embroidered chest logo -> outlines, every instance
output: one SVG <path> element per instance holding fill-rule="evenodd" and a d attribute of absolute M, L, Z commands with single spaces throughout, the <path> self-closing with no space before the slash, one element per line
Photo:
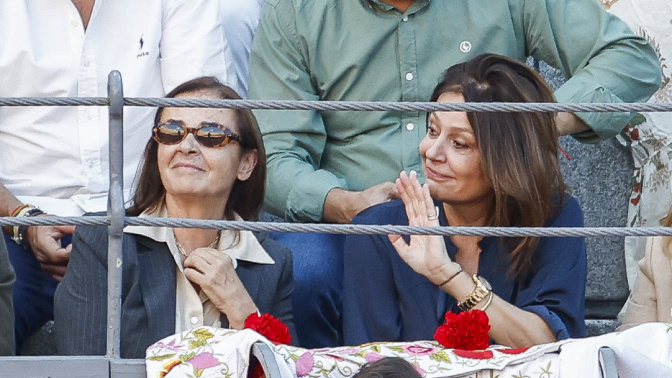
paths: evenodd
<path fill-rule="evenodd" d="M 144 43 L 143 35 L 141 35 L 139 39 L 139 48 L 140 52 L 138 53 L 136 58 L 139 58 L 150 55 L 149 54 L 149 52 L 145 51 L 143 51 Z"/>

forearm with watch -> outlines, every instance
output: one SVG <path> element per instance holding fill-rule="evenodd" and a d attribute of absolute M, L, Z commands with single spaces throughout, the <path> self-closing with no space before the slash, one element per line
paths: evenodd
<path fill-rule="evenodd" d="M 447 279 L 437 284 L 437 286 L 451 295 L 458 301 L 458 307 L 463 311 L 468 311 L 474 309 L 478 309 L 484 311 L 489 307 L 493 300 L 494 294 L 490 285 L 484 278 L 476 275 L 470 275 L 464 271 L 462 267 L 457 263 L 452 263 L 452 267 L 456 269 L 448 274 Z"/>
<path fill-rule="evenodd" d="M 24 247 L 24 248 L 28 248 L 29 246 L 27 235 L 28 226 L 22 225 L 15 225 L 13 226 L 5 226 L 4 228 L 5 232 L 9 235 L 14 242 Z M 10 215 L 12 217 L 30 217 L 45 214 L 42 210 L 32 205 L 27 204 L 23 204 L 14 209 Z"/>
<path fill-rule="evenodd" d="M 458 301 L 458 306 L 463 311 L 478 309 L 486 312 L 490 320 L 491 329 L 489 333 L 490 337 L 498 344 L 514 347 L 527 347 L 538 344 L 556 341 L 555 337 L 544 320 L 536 314 L 520 309 L 495 295 L 489 283 L 482 277 L 464 272 L 459 264 L 454 263 L 454 270 L 446 273 L 444 281 L 439 282 L 439 287 L 452 296 Z"/>
<path fill-rule="evenodd" d="M 34 216 L 44 214 L 44 212 L 34 206 L 25 204 L 18 200 L 5 186 L 0 183 L 0 206 L 1 216 L 16 217 Z M 28 226 L 4 226 L 3 229 L 16 243 L 25 246 L 27 243 L 26 234 Z"/>

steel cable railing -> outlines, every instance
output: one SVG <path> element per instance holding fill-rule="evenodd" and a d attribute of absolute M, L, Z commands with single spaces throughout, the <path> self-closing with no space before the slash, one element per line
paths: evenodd
<path fill-rule="evenodd" d="M 360 101 L 309 101 L 287 100 L 223 100 L 201 99 L 153 98 L 123 98 L 123 106 L 144 106 L 155 107 L 160 106 L 187 107 L 230 108 L 236 109 L 241 108 L 275 110 L 308 110 L 331 111 L 456 111 L 503 112 L 672 112 L 672 103 L 519 103 L 448 103 L 426 102 L 382 102 Z M 107 98 L 98 97 L 80 98 L 36 98 L 0 98 L 0 106 L 109 106 L 111 101 Z"/>
<path fill-rule="evenodd" d="M 520 237 L 604 237 L 637 236 L 672 236 L 672 227 L 509 227 L 458 227 L 446 226 L 430 227 L 387 225 L 359 225 L 315 223 L 259 222 L 218 220 L 207 220 L 180 218 L 154 218 L 124 217 L 122 225 L 164 227 L 216 229 L 221 230 L 312 233 L 337 234 L 370 234 L 437 235 L 450 236 L 454 235 L 475 236 Z M 112 224 L 108 216 L 92 216 L 72 217 L 43 216 L 28 218 L 0 217 L 0 226 L 16 225 L 23 226 L 64 225 L 101 225 L 108 226 Z"/>

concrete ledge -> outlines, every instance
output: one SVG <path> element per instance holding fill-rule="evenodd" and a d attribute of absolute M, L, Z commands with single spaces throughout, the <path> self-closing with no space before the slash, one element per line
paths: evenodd
<path fill-rule="evenodd" d="M 49 357 L 0 357 L 0 375 L 4 377 L 23 378 L 23 377 L 76 378 L 106 378 L 110 376 L 108 360 L 102 356 L 85 356 L 71 357 L 67 356 Z"/>
<path fill-rule="evenodd" d="M 145 361 L 141 359 L 128 359 L 126 360 L 114 360 L 110 361 L 110 378 L 142 378 L 146 377 Z"/>
<path fill-rule="evenodd" d="M 621 324 L 617 320 L 607 319 L 603 319 L 601 320 L 585 320 L 587 335 L 588 337 L 597 336 L 612 332 Z"/>

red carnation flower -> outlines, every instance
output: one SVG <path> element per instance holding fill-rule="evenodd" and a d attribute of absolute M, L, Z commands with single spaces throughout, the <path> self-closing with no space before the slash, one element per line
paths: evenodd
<path fill-rule="evenodd" d="M 255 313 L 249 315 L 245 321 L 244 326 L 257 332 L 276 344 L 289 344 L 291 341 L 291 337 L 288 327 L 277 318 L 269 314 L 263 314 L 259 316 Z"/>
<path fill-rule="evenodd" d="M 489 339 L 488 332 L 490 329 L 488 316 L 482 310 L 472 310 L 456 314 L 452 312 L 447 312 L 445 316 L 445 323 L 438 327 L 434 335 L 434 339 L 446 348 L 460 349 L 465 350 L 475 350 L 486 349 L 489 345 Z"/>

